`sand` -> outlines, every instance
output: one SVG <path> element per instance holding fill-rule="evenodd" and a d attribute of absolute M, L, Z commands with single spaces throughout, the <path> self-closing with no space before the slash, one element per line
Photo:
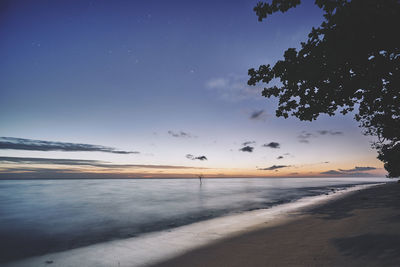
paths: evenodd
<path fill-rule="evenodd" d="M 154 266 L 295 266 L 400 266 L 400 183 L 389 183 L 359 191 L 331 201 L 321 206 L 312 208 L 295 215 L 295 218 L 284 223 L 272 226 L 267 226 L 237 236 L 221 240 L 211 245 L 205 246 Z"/>

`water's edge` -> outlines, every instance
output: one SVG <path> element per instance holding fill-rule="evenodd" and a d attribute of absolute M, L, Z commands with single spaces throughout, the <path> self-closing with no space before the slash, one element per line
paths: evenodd
<path fill-rule="evenodd" d="M 317 205 L 321 205 L 329 201 L 353 192 L 377 185 L 382 183 L 375 184 L 366 184 L 353 186 L 327 194 L 305 197 L 295 201 L 270 207 L 271 208 L 248 211 L 238 214 L 234 214 L 228 215 L 156 232 L 148 233 L 136 237 L 100 243 L 61 252 L 52 253 L 12 262 L 6 263 L 5 266 L 46 266 L 50 263 L 54 266 L 145 266 L 172 258 L 189 251 L 222 239 L 261 227 L 283 222 L 289 218 L 289 215 L 297 214 L 306 209 L 311 208 Z"/>

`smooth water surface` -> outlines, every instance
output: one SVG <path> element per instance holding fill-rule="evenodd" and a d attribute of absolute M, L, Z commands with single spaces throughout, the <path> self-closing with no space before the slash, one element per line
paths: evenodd
<path fill-rule="evenodd" d="M 135 236 L 144 233 L 178 226 L 227 214 L 263 208 L 296 200 L 303 197 L 322 194 L 334 189 L 346 187 L 350 185 L 388 181 L 388 179 L 380 178 L 279 178 L 264 179 L 256 178 L 226 179 L 204 179 L 201 185 L 197 179 L 169 179 L 95 180 L 6 180 L 0 181 L 0 255 L 1 262 L 73 248 L 104 241 Z"/>

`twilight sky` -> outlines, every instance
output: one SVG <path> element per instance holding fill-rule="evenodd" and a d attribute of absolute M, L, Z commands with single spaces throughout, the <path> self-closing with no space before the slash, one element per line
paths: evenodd
<path fill-rule="evenodd" d="M 364 136 L 351 115 L 322 116 L 315 122 L 301 122 L 294 118 L 284 119 L 275 117 L 276 100 L 268 100 L 261 96 L 262 87 L 250 87 L 246 86 L 248 69 L 279 60 L 287 48 L 296 47 L 305 40 L 312 26 L 318 26 L 322 20 L 322 12 L 309 1 L 284 14 L 275 14 L 260 24 L 252 9 L 258 1 L 251 0 L 233 1 L 24 1 L 2 1 L 0 7 L 0 137 L 0 178 L 155 177 L 192 177 L 201 173 L 207 176 L 245 177 L 267 176 L 383 176 L 382 163 L 376 159 L 376 152 L 370 148 L 371 137 Z"/>

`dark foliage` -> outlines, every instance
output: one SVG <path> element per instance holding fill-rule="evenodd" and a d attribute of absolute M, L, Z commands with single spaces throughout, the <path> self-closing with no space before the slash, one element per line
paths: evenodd
<path fill-rule="evenodd" d="M 276 111 L 276 115 L 286 118 L 291 115 L 303 120 L 313 121 L 321 114 L 335 115 L 337 109 L 343 114 L 354 111 L 356 119 L 365 130 L 365 134 L 376 136 L 379 140 L 373 144 L 379 154 L 378 158 L 384 162 L 389 177 L 398 177 L 400 173 L 400 37 L 397 30 L 400 25 L 400 0 L 316 0 L 315 4 L 324 11 L 324 20 L 318 28 L 312 28 L 307 41 L 302 43 L 299 52 L 294 48 L 290 48 L 285 51 L 283 60 L 279 60 L 273 65 L 262 65 L 257 69 L 249 69 L 249 85 L 256 85 L 259 81 L 267 84 L 262 93 L 266 98 L 279 97 L 279 105 Z M 254 9 L 260 21 L 277 11 L 284 12 L 300 4 L 300 0 L 273 0 L 271 4 L 265 3 L 259 3 Z M 271 85 L 272 80 L 276 84 L 280 85 Z"/>

